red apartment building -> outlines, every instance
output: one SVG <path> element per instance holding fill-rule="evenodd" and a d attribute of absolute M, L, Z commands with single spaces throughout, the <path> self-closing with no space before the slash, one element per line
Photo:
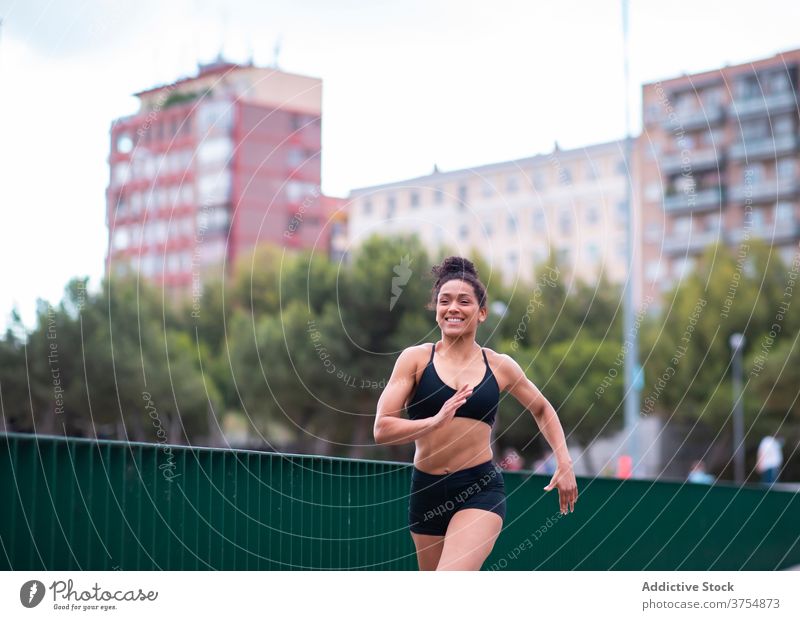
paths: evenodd
<path fill-rule="evenodd" d="M 310 248 L 329 253 L 331 226 L 326 226 L 329 211 L 337 209 L 338 201 L 320 196 L 321 122 L 321 80 L 280 71 L 220 61 L 200 66 L 197 75 L 137 93 L 141 106 L 137 114 L 114 121 L 111 128 L 110 180 L 107 192 L 107 222 L 110 234 L 105 271 L 117 274 L 136 272 L 165 290 L 173 298 L 183 297 L 210 271 L 220 275 L 223 264 L 229 267 L 260 243 L 270 242 L 290 248 Z"/>
<path fill-rule="evenodd" d="M 743 268 L 748 268 L 747 241 L 756 237 L 765 240 L 789 264 L 794 256 L 800 236 L 800 127 L 798 121 L 798 69 L 800 65 L 800 50 L 792 50 L 770 58 L 643 85 L 643 131 L 637 149 L 637 195 L 641 209 L 642 263 L 640 298 L 651 294 L 654 298 L 690 272 L 703 250 L 718 239 L 741 250 Z"/>

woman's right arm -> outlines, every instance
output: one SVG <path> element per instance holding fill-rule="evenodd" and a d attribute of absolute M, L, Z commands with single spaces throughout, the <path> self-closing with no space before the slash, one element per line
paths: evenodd
<path fill-rule="evenodd" d="M 374 436 L 376 444 L 395 445 L 410 443 L 438 428 L 451 419 L 456 409 L 462 405 L 471 392 L 465 385 L 449 400 L 437 415 L 419 420 L 412 420 L 402 417 L 402 413 L 410 396 L 415 383 L 415 373 L 414 350 L 408 347 L 399 355 L 389 381 L 378 401 L 376 419 L 374 425 Z"/>

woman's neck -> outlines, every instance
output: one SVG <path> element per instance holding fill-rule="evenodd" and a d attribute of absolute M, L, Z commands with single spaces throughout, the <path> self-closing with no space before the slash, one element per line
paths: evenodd
<path fill-rule="evenodd" d="M 474 357 L 476 350 L 480 349 L 479 345 L 475 342 L 473 335 L 462 336 L 455 338 L 448 337 L 443 335 L 441 342 L 437 348 L 436 353 L 447 358 L 457 362 L 460 361 L 466 362 Z"/>

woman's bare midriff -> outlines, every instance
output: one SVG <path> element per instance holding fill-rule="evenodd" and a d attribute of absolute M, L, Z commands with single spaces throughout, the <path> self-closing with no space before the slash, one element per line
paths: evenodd
<path fill-rule="evenodd" d="M 433 431 L 415 441 L 416 448 L 414 459 L 414 466 L 426 473 L 438 475 L 449 473 L 477 465 L 492 459 L 493 455 L 490 445 L 491 427 L 482 421 L 455 416 L 446 426 Z"/>

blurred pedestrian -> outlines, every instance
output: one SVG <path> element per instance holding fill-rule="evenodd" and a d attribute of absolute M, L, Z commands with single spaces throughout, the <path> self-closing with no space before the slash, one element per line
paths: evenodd
<path fill-rule="evenodd" d="M 710 484 L 714 482 L 714 477 L 708 473 L 707 474 L 705 464 L 702 459 L 693 462 L 687 478 L 687 482 Z"/>
<path fill-rule="evenodd" d="M 765 436 L 760 443 L 758 449 L 756 468 L 760 475 L 762 483 L 771 484 L 777 481 L 778 473 L 783 462 L 782 448 L 783 440 L 772 436 Z"/>
<path fill-rule="evenodd" d="M 504 451 L 500 466 L 507 471 L 518 471 L 522 469 L 524 465 L 524 460 L 514 448 L 510 447 Z"/>
<path fill-rule="evenodd" d="M 534 465 L 534 473 L 551 475 L 555 473 L 556 465 L 554 454 L 552 450 L 548 450 L 543 458 L 536 461 Z"/>

